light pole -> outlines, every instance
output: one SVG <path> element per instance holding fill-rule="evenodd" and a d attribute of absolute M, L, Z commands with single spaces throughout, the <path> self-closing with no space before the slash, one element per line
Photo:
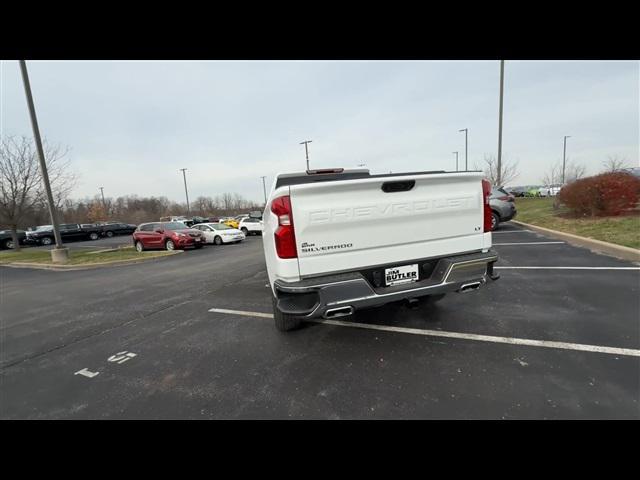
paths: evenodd
<path fill-rule="evenodd" d="M 562 182 L 563 186 L 565 182 L 565 178 L 566 158 L 566 142 L 567 138 L 570 138 L 570 136 L 564 136 L 563 155 L 563 159 L 562 178 Z"/>
<path fill-rule="evenodd" d="M 496 187 L 500 187 L 502 179 L 502 135 L 503 113 L 503 103 L 504 81 L 504 60 L 501 60 L 500 65 L 500 82 L 499 105 L 499 119 L 498 148 L 497 171 L 497 183 Z"/>
<path fill-rule="evenodd" d="M 468 129 L 466 128 L 464 129 L 459 130 L 459 132 L 465 132 L 465 171 L 468 171 Z"/>
<path fill-rule="evenodd" d="M 101 191 L 102 202 L 104 210 L 104 214 L 108 216 L 107 208 L 105 200 L 103 191 L 104 187 L 99 187 L 99 188 Z"/>
<path fill-rule="evenodd" d="M 266 208 L 267 198 L 266 192 L 265 179 L 266 177 L 264 176 L 262 176 L 263 189 L 264 195 L 264 200 L 265 206 Z"/>
<path fill-rule="evenodd" d="M 188 193 L 187 187 L 186 176 L 186 168 L 184 168 L 179 170 L 182 171 L 184 183 L 186 199 L 187 207 L 187 216 L 190 216 L 190 209 Z"/>
<path fill-rule="evenodd" d="M 68 249 L 63 246 L 58 223 L 57 215 L 50 183 L 41 139 L 30 84 L 25 60 L 19 61 L 29 111 L 32 128 L 42 176 L 47 198 L 50 217 L 52 224 L 56 246 L 51 251 L 52 263 L 66 263 L 68 260 Z"/>
<path fill-rule="evenodd" d="M 455 154 L 456 160 L 456 171 L 459 171 L 458 166 L 458 151 L 454 151 L 456 152 L 451 152 Z"/>
<path fill-rule="evenodd" d="M 309 166 L 308 147 L 308 143 L 310 143 L 313 141 L 311 140 L 307 140 L 299 143 L 305 145 L 306 162 L 307 166 L 307 170 L 309 170 Z"/>

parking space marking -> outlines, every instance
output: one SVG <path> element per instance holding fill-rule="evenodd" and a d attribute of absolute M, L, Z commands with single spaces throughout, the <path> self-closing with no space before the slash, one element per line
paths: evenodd
<path fill-rule="evenodd" d="M 540 245 L 559 244 L 563 244 L 566 242 L 560 241 L 550 241 L 546 242 L 523 242 L 501 243 L 494 243 L 491 245 Z"/>
<path fill-rule="evenodd" d="M 635 271 L 640 270 L 640 267 L 595 267 L 573 266 L 494 266 L 494 269 L 513 269 L 536 270 L 630 270 Z"/>
<path fill-rule="evenodd" d="M 116 362 L 120 364 L 124 363 L 132 358 L 136 357 L 137 355 L 136 353 L 125 351 L 123 351 L 111 356 L 107 359 L 110 362 Z"/>
<path fill-rule="evenodd" d="M 246 316 L 250 316 L 266 318 L 273 318 L 272 314 L 257 312 L 234 310 L 223 309 L 213 308 L 207 311 L 214 313 L 224 313 L 240 315 Z"/>
<path fill-rule="evenodd" d="M 305 321 L 316 323 L 355 328 L 411 334 L 415 335 L 430 336 L 497 343 L 569 350 L 610 354 L 615 355 L 640 357 L 640 350 L 624 348 L 600 346 L 553 341 L 539 340 L 466 333 L 399 327 L 334 320 L 314 319 Z M 265 318 L 273 318 L 272 314 L 213 308 L 208 312 L 222 313 Z"/>
<path fill-rule="evenodd" d="M 98 375 L 100 373 L 98 372 L 92 372 L 87 369 L 88 368 L 84 368 L 74 373 L 74 375 L 82 375 L 89 378 L 92 378 Z"/>

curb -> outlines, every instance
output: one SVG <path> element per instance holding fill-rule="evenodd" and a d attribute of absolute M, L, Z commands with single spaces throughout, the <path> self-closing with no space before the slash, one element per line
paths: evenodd
<path fill-rule="evenodd" d="M 557 238 L 565 240 L 569 243 L 578 246 L 587 248 L 595 252 L 615 257 L 621 259 L 636 262 L 640 262 L 640 250 L 603 241 L 580 236 L 530 224 L 519 221 L 513 220 L 511 222 L 548 235 Z"/>
<path fill-rule="evenodd" d="M 26 268 L 59 271 L 67 271 L 84 270 L 88 269 L 127 265 L 151 261 L 170 257 L 177 254 L 184 253 L 182 250 L 177 250 L 169 254 L 145 258 L 121 260 L 88 264 L 76 265 L 61 265 L 45 264 L 26 262 L 24 263 L 16 262 L 5 264 L 1 264 L 0 266 L 15 268 Z"/>

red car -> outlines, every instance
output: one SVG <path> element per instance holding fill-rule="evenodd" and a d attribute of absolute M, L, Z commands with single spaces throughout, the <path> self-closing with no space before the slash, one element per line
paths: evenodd
<path fill-rule="evenodd" d="M 140 224 L 134 232 L 133 237 L 134 246 L 138 252 L 148 249 L 165 249 L 171 251 L 177 249 L 183 249 L 188 247 L 201 248 L 204 243 L 204 238 L 201 231 L 189 228 L 183 222 L 156 222 Z"/>

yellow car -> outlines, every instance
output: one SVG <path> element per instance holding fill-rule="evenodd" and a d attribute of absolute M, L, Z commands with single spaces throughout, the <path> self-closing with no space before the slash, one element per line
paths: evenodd
<path fill-rule="evenodd" d="M 224 224 L 225 224 L 232 228 L 238 229 L 239 227 L 239 222 L 234 219 L 230 218 L 231 219 L 227 219 L 220 222 Z"/>

